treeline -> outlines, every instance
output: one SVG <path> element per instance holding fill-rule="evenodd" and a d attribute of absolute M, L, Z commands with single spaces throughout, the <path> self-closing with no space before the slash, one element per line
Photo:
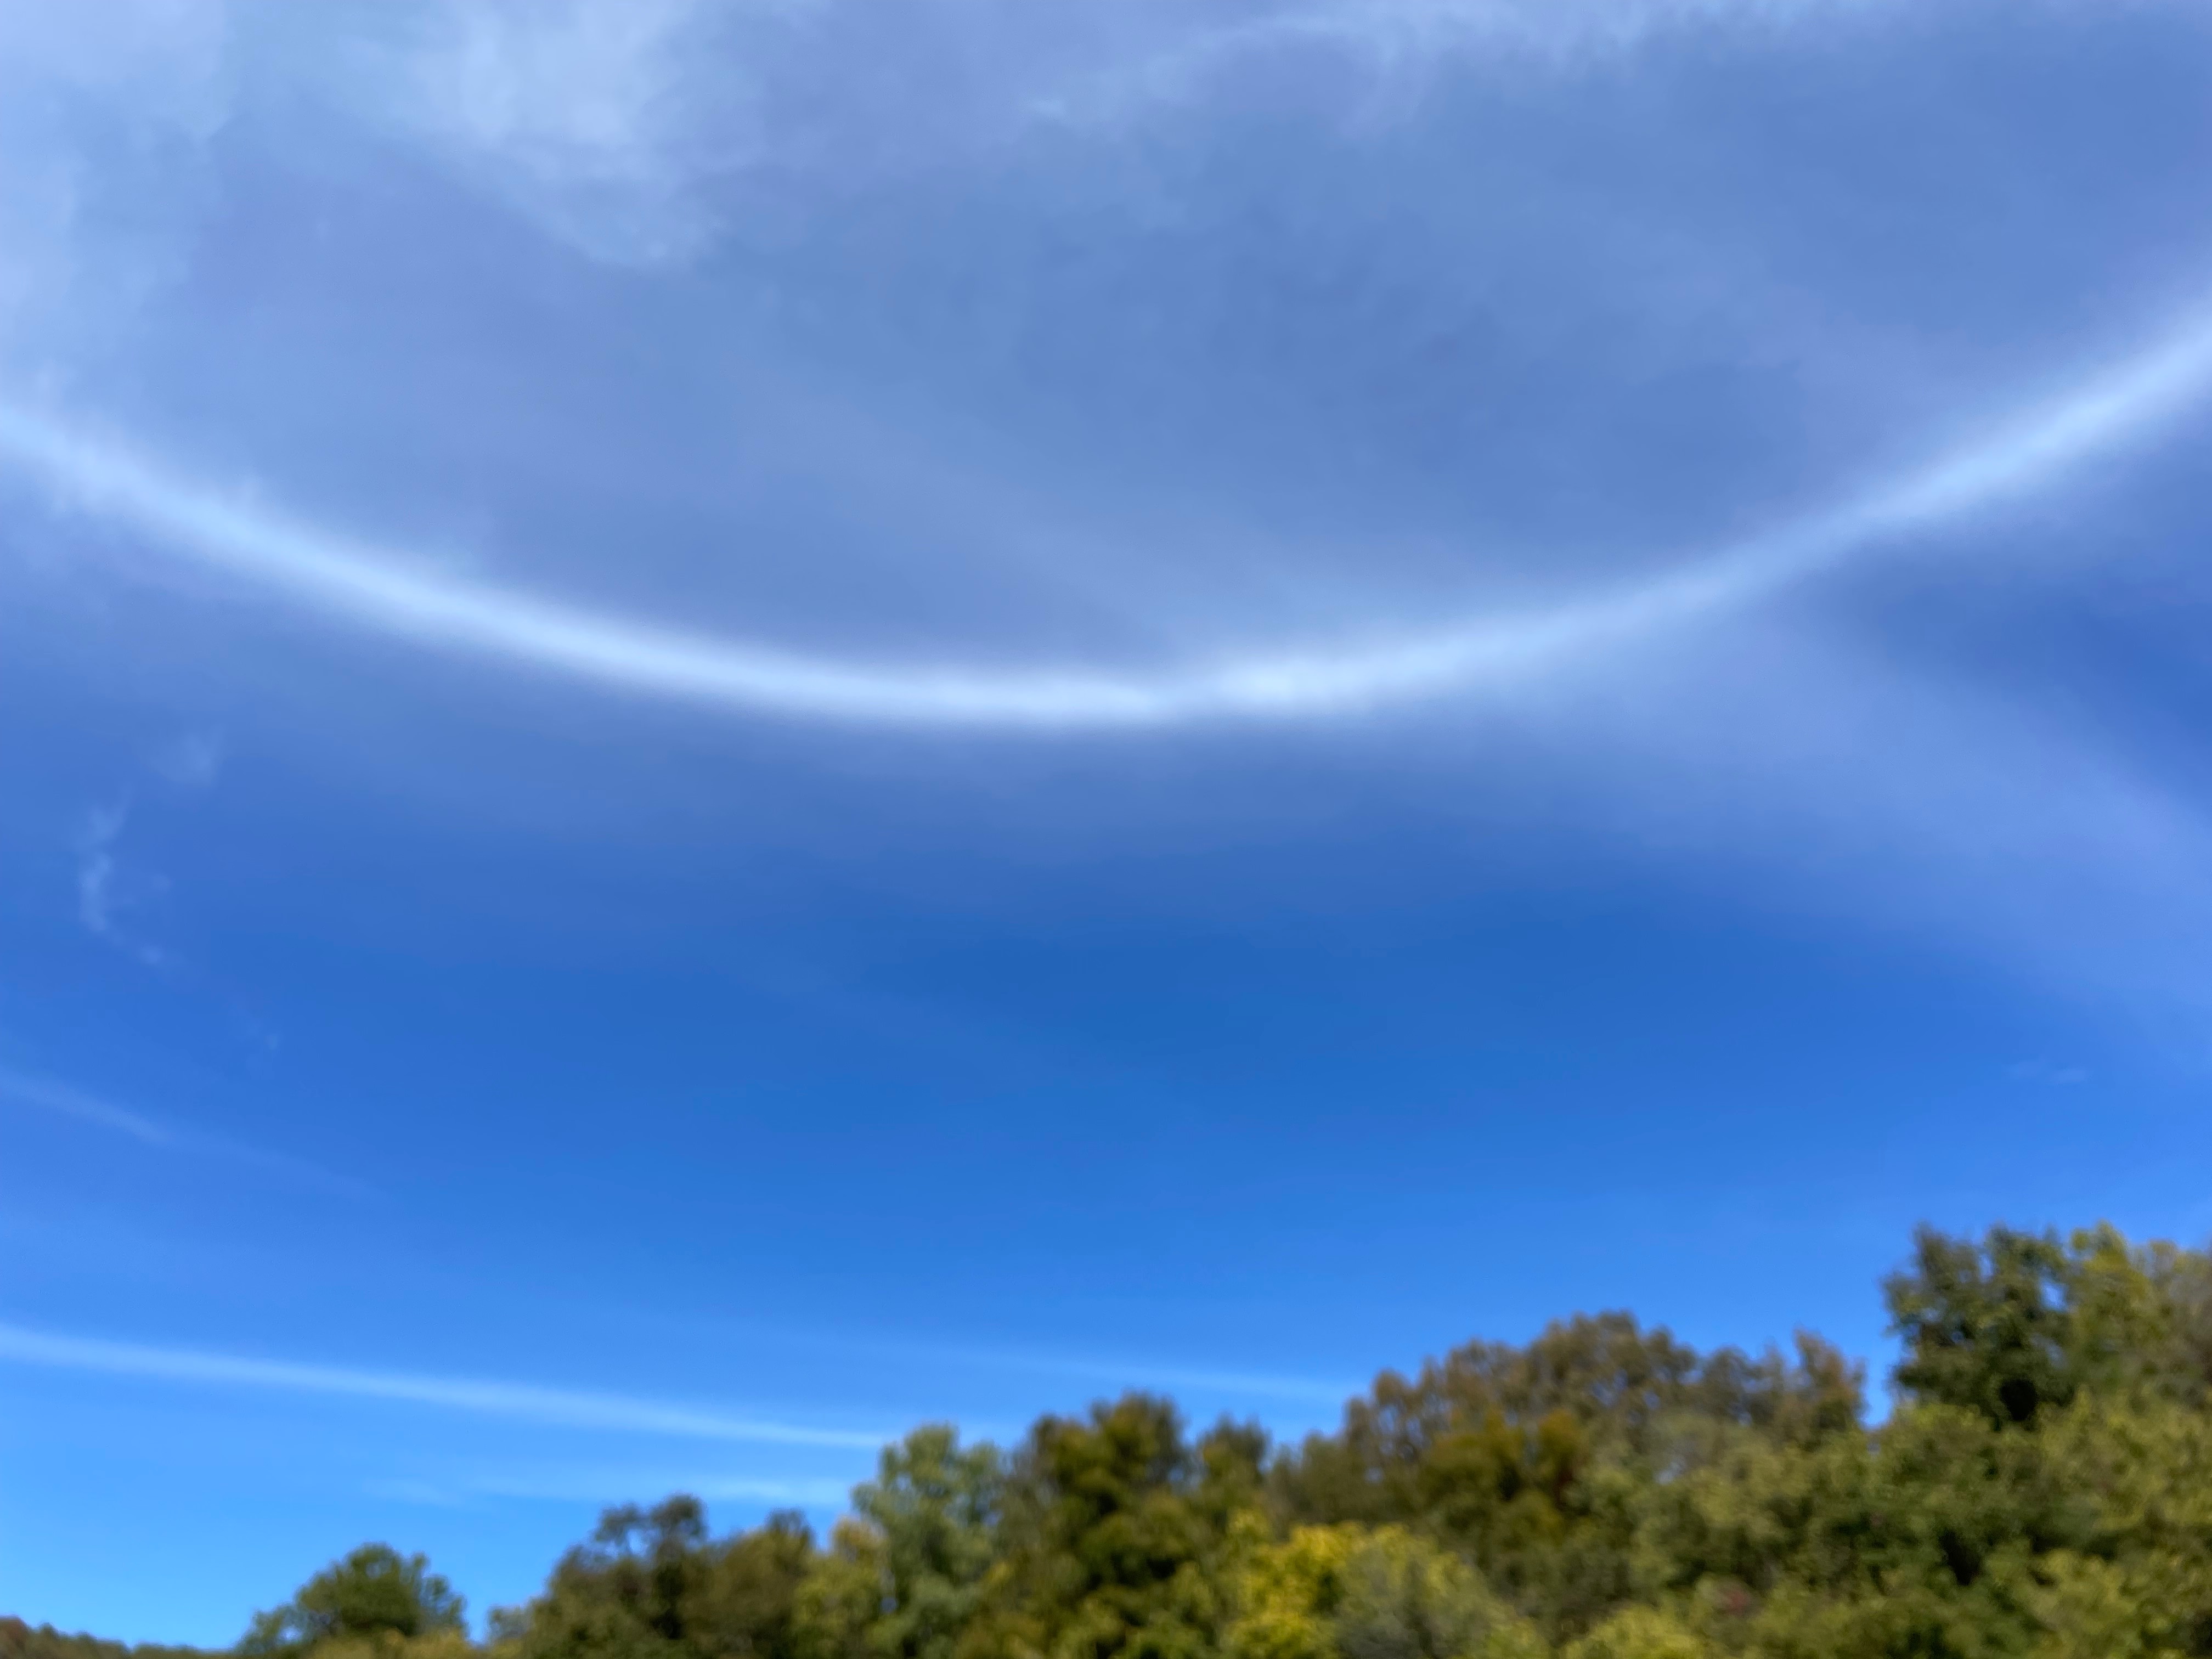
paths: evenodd
<path fill-rule="evenodd" d="M 1888 1420 L 1867 1426 L 1862 1368 L 1808 1334 L 1789 1353 L 1698 1352 L 1619 1313 L 1559 1322 L 1525 1347 L 1476 1342 L 1349 1402 L 1340 1429 L 1278 1449 L 1257 1427 L 1225 1420 L 1194 1437 L 1167 1401 L 1139 1394 L 1039 1423 L 1010 1451 L 927 1426 L 890 1449 L 824 1540 L 792 1513 L 717 1539 L 694 1498 L 609 1512 L 527 1606 L 494 1613 L 483 1646 L 469 1644 L 459 1596 L 420 1559 L 369 1546 L 257 1620 L 238 1651 L 266 1659 L 2150 1659 L 2212 1653 L 2212 1257 L 2098 1229 L 2061 1238 L 1998 1229 L 1978 1243 L 1925 1231 L 1884 1291 L 1903 1352 Z M 21 1626 L 0 1640 L 0 1659 L 109 1659 Z"/>
<path fill-rule="evenodd" d="M 207 1659 L 203 1650 L 188 1647 L 153 1644 L 131 1645 L 103 1640 L 87 1635 L 64 1635 L 49 1626 L 34 1628 L 18 1618 L 0 1616 L 0 1659 Z"/>

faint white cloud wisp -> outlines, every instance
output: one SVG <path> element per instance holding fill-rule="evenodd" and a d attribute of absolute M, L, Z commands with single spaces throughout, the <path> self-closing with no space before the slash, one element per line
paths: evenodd
<path fill-rule="evenodd" d="M 178 1139 L 170 1130 L 146 1117 L 53 1079 L 9 1070 L 0 1070 L 0 1098 L 63 1115 L 125 1134 L 149 1146 L 172 1146 Z"/>
<path fill-rule="evenodd" d="M 399 130 L 444 157 L 459 174 L 506 200 L 557 237 L 616 264 L 654 265 L 690 256 L 714 238 L 720 220 L 702 185 L 754 159 L 757 147 L 749 92 L 750 64 L 717 60 L 713 76 L 703 76 L 694 37 L 718 9 L 693 0 L 556 0 L 526 4 L 441 4 L 400 14 L 401 26 L 369 59 L 376 70 L 347 88 L 370 121 Z"/>
<path fill-rule="evenodd" d="M 891 1437 L 882 1433 L 793 1425 L 628 1396 L 491 1381 L 286 1362 L 65 1336 L 0 1323 L 0 1360 L 53 1369 L 179 1382 L 390 1401 L 565 1428 L 715 1441 L 874 1450 Z"/>
<path fill-rule="evenodd" d="M 127 797 L 113 807 L 89 811 L 77 840 L 76 895 L 79 921 L 91 935 L 120 950 L 149 969 L 161 969 L 173 964 L 171 953 L 125 929 L 119 919 L 124 910 L 161 891 L 166 884 L 156 875 L 125 868 L 119 861 L 115 847 L 129 821 L 133 805 Z"/>
<path fill-rule="evenodd" d="M 302 1158 L 186 1128 L 179 1128 L 52 1078 L 0 1066 L 0 1102 L 30 1107 L 127 1135 L 143 1144 L 177 1153 L 202 1156 L 263 1170 L 291 1183 L 357 1198 L 371 1195 L 373 1189 L 361 1180 L 333 1173 Z"/>
<path fill-rule="evenodd" d="M 90 934 L 125 952 L 149 969 L 164 969 L 179 965 L 174 953 L 143 938 L 122 924 L 124 912 L 167 890 L 167 881 L 157 873 L 124 864 L 116 849 L 137 809 L 136 795 L 126 791 L 112 806 L 94 808 L 87 813 L 76 839 L 76 892 L 79 921 Z M 148 765 L 155 778 L 177 790 L 196 792 L 211 787 L 219 775 L 225 750 L 222 733 L 213 731 L 190 732 L 155 752 Z"/>
<path fill-rule="evenodd" d="M 1801 613 L 1746 619 L 1693 650 L 1654 657 L 1630 689 L 1594 683 L 1528 709 L 1552 754 L 1565 749 L 1580 789 L 1576 821 L 1615 835 L 1629 856 L 1701 868 L 1717 898 L 1735 903 L 1756 884 L 1765 902 L 1867 933 L 1936 941 L 2003 974 L 2130 1012 L 2169 1010 L 2195 1025 L 2211 997 L 2200 943 L 2212 919 L 2212 830 L 2201 799 L 2061 689 L 2035 681 L 1999 685 Z"/>
<path fill-rule="evenodd" d="M 1368 4 L 1263 6 L 1229 24 L 1201 24 L 1135 61 L 1110 67 L 1032 103 L 1034 115 L 1079 124 L 1125 122 L 1152 107 L 1198 99 L 1213 80 L 1250 60 L 1287 49 L 1318 49 L 1353 64 L 1382 83 L 1413 82 L 1443 60 L 1485 57 L 1564 71 L 1607 61 L 1668 35 L 1698 29 L 1782 35 L 1822 24 L 1900 10 L 1898 0 L 1369 0 Z"/>
<path fill-rule="evenodd" d="M 198 731 L 186 733 L 156 753 L 149 763 L 153 772 L 164 781 L 179 789 L 201 790 L 210 787 L 218 779 L 225 757 L 225 741 L 220 731 Z"/>
<path fill-rule="evenodd" d="M 1810 25 L 1904 10 L 1899 0 L 1394 0 L 1375 4 L 1207 9 L 1133 5 L 1065 9 L 1073 47 L 1020 46 L 1017 5 L 916 5 L 902 21 L 1001 56 L 985 87 L 954 73 L 909 90 L 913 101 L 886 115 L 876 101 L 829 95 L 850 80 L 854 7 L 827 0 L 453 0 L 387 9 L 377 45 L 352 52 L 337 91 L 370 121 L 418 143 L 456 175 L 501 198 L 569 246 L 617 264 L 652 267 L 683 262 L 711 246 L 730 227 L 729 180 L 763 168 L 859 165 L 988 133 L 1009 138 L 1033 122 L 1114 125 L 1201 92 L 1212 78 L 1275 48 L 1316 48 L 1387 82 L 1416 78 L 1449 59 L 1485 57 L 1565 70 L 1614 58 L 1662 35 L 1700 29 L 1784 37 Z"/>
<path fill-rule="evenodd" d="M 57 350 L 125 317 L 176 273 L 180 228 L 194 221 L 199 204 L 191 159 L 229 113 L 229 9 L 216 0 L 118 0 L 95 6 L 58 6 L 35 0 L 0 0 L 0 355 L 52 369 Z M 125 202 L 103 177 L 116 148 L 161 171 L 162 189 Z M 93 134 L 104 129 L 111 143 L 106 155 Z"/>

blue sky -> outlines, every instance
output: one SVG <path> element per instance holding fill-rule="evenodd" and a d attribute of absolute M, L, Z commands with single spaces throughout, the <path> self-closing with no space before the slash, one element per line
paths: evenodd
<path fill-rule="evenodd" d="M 925 3 L 6 4 L 0 37 L 0 1608 L 119 1637 L 225 1642 L 318 1565 L 366 1537 L 428 1551 L 478 1609 L 525 1597 L 603 1504 L 695 1489 L 728 1525 L 793 1504 L 825 1522 L 883 1437 L 932 1418 L 990 1436 L 1132 1385 L 1302 1432 L 1377 1369 L 1578 1310 L 1626 1305 L 1698 1342 L 1762 1346 L 1806 1323 L 1883 1364 L 1877 1285 L 1915 1224 L 2087 1223 L 2199 1241 L 2212 1226 L 2204 1146 L 2212 792 L 2202 743 L 2212 359 L 2206 21 L 2179 1 L 1490 0 L 1364 6 Z"/>

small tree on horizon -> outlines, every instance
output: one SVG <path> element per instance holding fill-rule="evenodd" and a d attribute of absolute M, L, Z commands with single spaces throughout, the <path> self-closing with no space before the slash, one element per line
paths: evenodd
<path fill-rule="evenodd" d="M 425 1555 L 404 1556 L 386 1544 L 373 1543 L 362 1546 L 310 1578 L 288 1603 L 257 1614 L 236 1651 L 259 1659 L 301 1654 L 330 1639 L 390 1632 L 404 1637 L 465 1632 L 465 1601 L 443 1577 L 430 1571 Z"/>

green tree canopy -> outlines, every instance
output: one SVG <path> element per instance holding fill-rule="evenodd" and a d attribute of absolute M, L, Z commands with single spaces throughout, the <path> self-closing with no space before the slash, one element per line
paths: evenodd
<path fill-rule="evenodd" d="M 1894 1380 L 1908 1398 L 1976 1411 L 1997 1425 L 2031 1425 L 2047 1410 L 2065 1406 L 2084 1389 L 2160 1395 L 2203 1407 L 2212 1388 L 2212 1259 L 2162 1243 L 2135 1250 L 2109 1225 L 2081 1231 L 2063 1242 L 2053 1231 L 2033 1234 L 1998 1225 L 1977 1242 L 1923 1228 L 1916 1233 L 1912 1260 L 1883 1284 L 1894 1330 L 1906 1347 Z"/>
<path fill-rule="evenodd" d="M 1079 1419 L 1048 1417 L 1038 1422 L 1012 1464 L 1006 1488 L 1001 1555 L 984 1583 L 975 1620 L 958 1647 L 963 1659 L 1195 1659 L 1215 1650 L 1228 1613 L 1224 1570 L 1234 1516 L 1256 1502 L 1266 1442 L 1257 1430 L 1222 1424 L 1194 1446 L 1170 1402 L 1133 1393 Z"/>
<path fill-rule="evenodd" d="M 795 1512 L 775 1513 L 760 1528 L 718 1542 L 708 1534 L 704 1507 L 696 1498 L 678 1494 L 647 1510 L 628 1505 L 606 1511 L 590 1540 L 573 1550 L 556 1566 L 544 1594 L 526 1608 L 501 1612 L 498 1628 L 522 1659 L 798 1659 L 795 1620 L 801 1587 L 815 1565 L 817 1553 L 805 1519 Z"/>
<path fill-rule="evenodd" d="M 822 1549 L 796 1513 L 717 1538 L 695 1498 L 609 1510 L 526 1607 L 495 1613 L 485 1659 L 2212 1659 L 2212 1256 L 2095 1227 L 2068 1236 L 1998 1227 L 1976 1240 L 1923 1231 L 1884 1290 L 1903 1348 L 1888 1420 L 1865 1422 L 1860 1368 L 1806 1334 L 1790 1352 L 1701 1352 L 1619 1312 L 1559 1321 L 1525 1346 L 1475 1342 L 1350 1400 L 1339 1426 L 1279 1451 L 1257 1428 L 1225 1422 L 1194 1438 L 1170 1401 L 1141 1393 L 1038 1422 L 1009 1455 L 930 1425 L 885 1449 Z M 468 1659 L 459 1598 L 422 1561 L 377 1544 L 354 1552 L 255 1621 L 240 1651 L 261 1659 Z M 149 1654 L 0 1620 L 0 1659 L 191 1659 Z"/>
<path fill-rule="evenodd" d="M 257 1614 L 238 1651 L 247 1656 L 296 1655 L 337 1638 L 372 1636 L 386 1632 L 404 1638 L 465 1631 L 465 1602 L 443 1577 L 431 1571 L 423 1555 L 403 1556 L 386 1544 L 363 1545 L 310 1578 L 288 1603 Z"/>

